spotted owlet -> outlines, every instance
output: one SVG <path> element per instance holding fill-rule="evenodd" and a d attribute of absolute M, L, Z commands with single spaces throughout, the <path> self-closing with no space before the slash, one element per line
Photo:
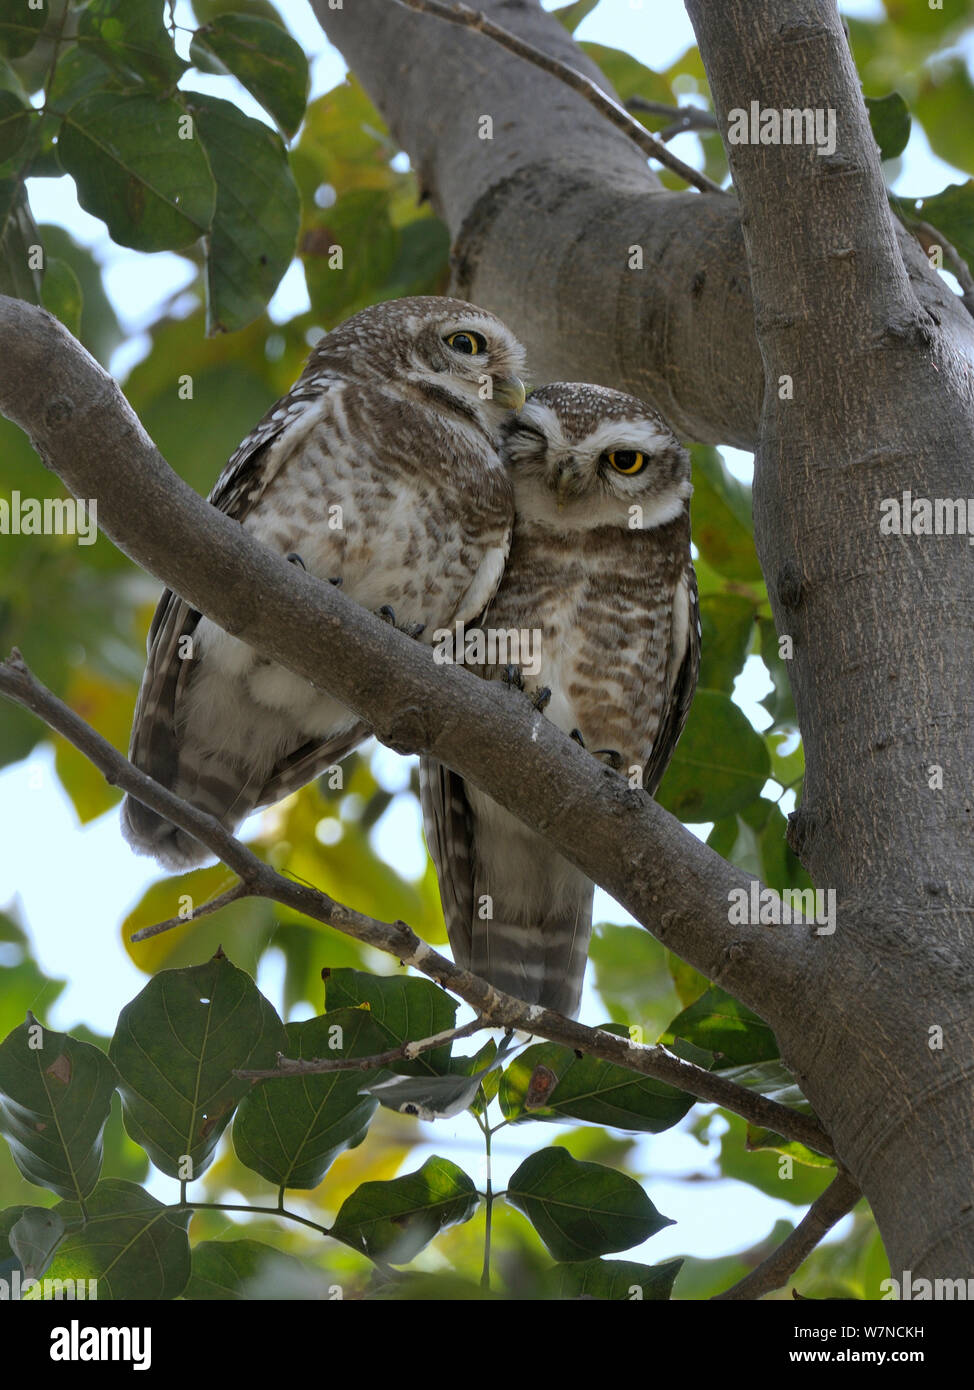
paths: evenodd
<path fill-rule="evenodd" d="M 690 553 L 689 456 L 660 417 L 636 398 L 593 385 L 557 384 L 534 391 L 520 415 L 504 426 L 502 452 L 515 488 L 515 524 L 510 556 L 501 584 L 474 633 L 454 634 L 454 645 L 485 678 L 514 680 L 558 727 L 649 794 L 655 793 L 685 723 L 697 679 L 700 635 L 696 581 Z M 427 841 L 437 870 L 450 943 L 458 963 L 519 998 L 574 1016 L 579 1006 L 592 921 L 593 883 L 527 826 L 447 768 L 425 757 L 421 764 L 421 792 Z"/>
<path fill-rule="evenodd" d="M 410 297 L 364 309 L 321 339 L 291 392 L 272 407 L 228 462 L 208 499 L 254 537 L 322 579 L 342 584 L 345 595 L 427 641 L 442 624 L 475 620 L 497 587 L 508 553 L 513 512 L 512 487 L 496 448 L 499 427 L 524 400 L 521 346 L 501 322 L 486 311 L 452 298 Z M 175 793 L 233 828 L 253 809 L 284 797 L 350 751 L 370 731 L 347 707 L 228 634 L 167 589 L 159 604 L 149 634 L 147 663 L 135 712 L 130 749 L 131 761 Z M 207 856 L 201 844 L 128 796 L 123 807 L 122 830 L 133 847 L 172 869 L 185 869 Z"/>

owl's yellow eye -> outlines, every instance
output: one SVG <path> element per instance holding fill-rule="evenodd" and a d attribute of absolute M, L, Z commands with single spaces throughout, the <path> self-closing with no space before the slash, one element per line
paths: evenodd
<path fill-rule="evenodd" d="M 640 472 L 645 465 L 645 457 L 642 452 L 633 450 L 620 450 L 609 452 L 606 457 L 613 468 L 620 473 L 631 476 Z"/>
<path fill-rule="evenodd" d="M 453 333 L 446 336 L 445 342 L 457 352 L 467 355 L 477 355 L 486 351 L 487 344 L 485 339 L 481 334 L 468 330 Z"/>

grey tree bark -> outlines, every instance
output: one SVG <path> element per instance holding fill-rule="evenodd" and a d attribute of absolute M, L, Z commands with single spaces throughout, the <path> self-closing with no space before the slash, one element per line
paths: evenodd
<path fill-rule="evenodd" d="M 797 146 L 731 146 L 735 196 L 667 193 L 634 147 L 573 92 L 482 37 L 379 0 L 357 0 L 338 11 L 311 0 L 323 26 L 381 110 L 454 238 L 454 288 L 503 316 L 525 342 L 538 380 L 587 379 L 630 390 L 654 403 L 688 438 L 756 448 L 755 536 L 779 632 L 795 638 L 791 677 L 805 744 L 805 797 L 791 827 L 792 843 L 818 885 L 837 889 L 841 916 L 835 936 L 787 942 L 795 964 L 788 1001 L 761 971 L 779 954 L 772 935 L 726 943 L 744 998 L 774 1026 L 783 1051 L 874 1208 L 895 1275 L 967 1278 L 974 1252 L 970 1149 L 974 1123 L 974 935 L 971 649 L 974 571 L 964 538 L 881 536 L 879 502 L 905 491 L 931 498 L 967 497 L 974 454 L 974 324 L 911 237 L 892 221 L 856 73 L 833 0 L 687 0 L 722 126 L 735 106 L 834 108 L 839 142 L 831 158 Z M 489 16 L 608 86 L 560 26 L 532 0 L 482 0 Z M 696 947 L 679 928 L 653 927 L 679 951 Z M 629 247 L 642 246 L 644 270 L 628 269 Z M 494 139 L 478 139 L 478 119 L 492 116 Z M 792 400 L 778 394 L 785 375 L 795 383 Z"/>

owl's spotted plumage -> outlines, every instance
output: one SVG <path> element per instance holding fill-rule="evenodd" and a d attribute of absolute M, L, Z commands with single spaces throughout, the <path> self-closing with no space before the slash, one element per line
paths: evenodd
<path fill-rule="evenodd" d="M 551 690 L 544 714 L 565 732 L 580 737 L 587 749 L 654 794 L 682 731 L 695 687 L 699 660 L 699 625 L 696 583 L 690 555 L 688 456 L 661 418 L 636 398 L 596 386 L 562 383 L 534 391 L 520 415 L 505 426 L 502 452 L 515 488 L 515 525 L 505 576 L 480 625 L 487 632 L 540 630 L 539 669 L 522 677 L 527 695 Z M 450 941 L 457 961 L 512 995 L 573 1015 L 578 1009 L 592 920 L 593 884 L 529 828 L 457 775 L 426 757 L 420 767 L 426 837 L 437 869 Z M 488 680 L 506 675 L 499 663 L 478 668 Z"/>
<path fill-rule="evenodd" d="M 424 630 L 423 641 L 441 626 L 477 618 L 497 587 L 508 552 L 513 507 L 511 485 L 495 448 L 499 427 L 523 400 L 521 347 L 499 319 L 471 305 L 451 298 L 411 297 L 364 309 L 320 340 L 292 391 L 269 411 L 228 462 L 209 499 L 271 549 L 299 559 L 319 579 L 341 581 L 345 595 L 374 611 L 391 608 L 399 627 Z M 295 790 L 349 751 L 370 732 L 346 707 L 228 634 L 167 590 L 160 601 L 149 635 L 147 664 L 136 709 L 129 755 L 137 766 L 190 802 L 233 828 L 251 811 Z M 123 807 L 123 831 L 132 846 L 174 869 L 187 868 L 207 855 L 201 844 L 128 796 Z"/>

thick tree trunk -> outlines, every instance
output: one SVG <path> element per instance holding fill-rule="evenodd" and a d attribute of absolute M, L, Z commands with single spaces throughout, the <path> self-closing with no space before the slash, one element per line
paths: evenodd
<path fill-rule="evenodd" d="M 854 67 L 833 0 L 687 0 L 721 118 L 737 106 L 833 108 L 839 140 L 833 157 L 806 147 L 736 146 L 729 149 L 737 196 L 665 193 L 637 150 L 576 95 L 484 38 L 378 0 L 361 0 L 338 11 L 312 0 L 323 25 L 383 112 L 454 237 L 456 289 L 504 316 L 527 344 L 537 379 L 593 379 L 649 398 L 690 438 L 757 448 L 754 531 L 779 631 L 795 638 L 792 677 L 807 757 L 804 801 L 791 826 L 796 848 L 818 884 L 839 893 L 839 927 L 796 961 L 794 1007 L 767 1009 L 788 1059 L 873 1206 L 896 1276 L 966 1278 L 974 1245 L 971 1176 L 974 934 L 971 648 L 974 572 L 966 538 L 881 536 L 879 501 L 891 497 L 966 498 L 972 488 L 974 324 L 908 235 L 892 222 Z M 532 2 L 487 0 L 482 7 L 498 22 L 600 80 L 559 24 Z M 644 270 L 629 270 L 629 248 L 642 246 Z M 493 140 L 478 139 L 480 116 L 492 116 Z M 727 940 L 747 956 L 761 948 Z"/>

